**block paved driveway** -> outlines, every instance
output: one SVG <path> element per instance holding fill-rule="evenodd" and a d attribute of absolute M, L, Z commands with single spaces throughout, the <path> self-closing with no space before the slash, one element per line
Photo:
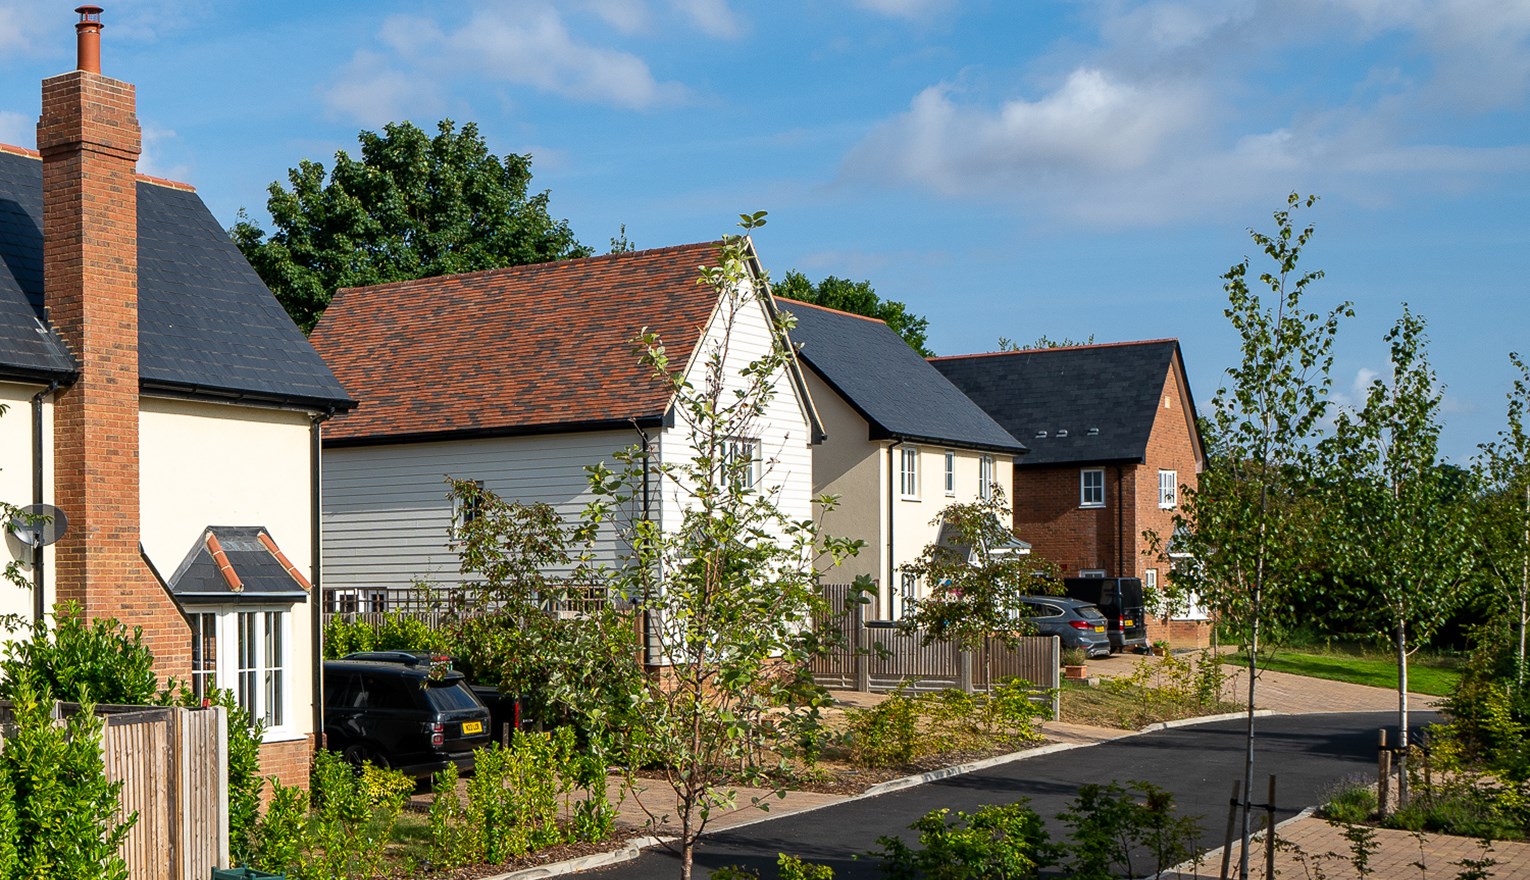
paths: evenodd
<path fill-rule="evenodd" d="M 696 854 L 699 878 L 722 865 L 744 865 L 773 879 L 776 853 L 785 852 L 832 866 L 839 880 L 868 880 L 882 876 L 874 858 L 866 856 L 881 835 L 895 834 L 911 840 L 908 824 L 931 810 L 943 807 L 970 812 L 986 804 L 1011 803 L 1025 797 L 1046 819 L 1055 838 L 1066 830 L 1055 818 L 1083 783 L 1136 780 L 1149 781 L 1173 791 L 1182 812 L 1204 815 L 1202 850 L 1219 846 L 1232 781 L 1241 776 L 1244 722 L 1240 720 L 1178 728 L 1030 758 L 872 798 L 856 800 L 708 835 Z M 1262 717 L 1257 720 L 1256 799 L 1262 801 L 1268 773 L 1278 773 L 1278 821 L 1322 801 L 1335 784 L 1349 777 L 1374 778 L 1377 728 L 1390 726 L 1395 716 L 1371 712 Z M 663 852 L 648 852 L 636 861 L 588 874 L 594 877 L 645 880 L 678 877 L 678 859 Z M 1431 712 L 1418 712 L 1413 723 L 1421 725 L 1438 720 Z"/>

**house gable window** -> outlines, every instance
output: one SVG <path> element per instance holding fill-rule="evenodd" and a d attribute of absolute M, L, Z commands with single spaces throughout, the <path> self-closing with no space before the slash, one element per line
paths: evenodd
<path fill-rule="evenodd" d="M 955 452 L 952 450 L 945 450 L 944 455 L 944 491 L 947 496 L 951 496 L 955 494 Z"/>
<path fill-rule="evenodd" d="M 899 489 L 901 498 L 918 500 L 919 496 L 919 448 L 911 446 L 899 447 Z"/>
<path fill-rule="evenodd" d="M 1080 506 L 1087 508 L 1097 508 L 1105 506 L 1105 476 L 1103 468 L 1082 469 L 1080 484 Z"/>
<path fill-rule="evenodd" d="M 724 468 L 730 477 L 736 480 L 743 488 L 752 488 L 759 483 L 762 473 L 759 442 L 754 438 L 737 437 L 726 439 L 724 454 Z"/>
<path fill-rule="evenodd" d="M 993 471 L 993 457 L 989 455 L 982 455 L 979 459 L 979 497 L 984 500 L 991 500 L 994 476 Z"/>
<path fill-rule="evenodd" d="M 1158 470 L 1159 493 L 1158 506 L 1162 509 L 1171 509 L 1176 508 L 1178 484 L 1176 471 L 1172 470 Z"/>

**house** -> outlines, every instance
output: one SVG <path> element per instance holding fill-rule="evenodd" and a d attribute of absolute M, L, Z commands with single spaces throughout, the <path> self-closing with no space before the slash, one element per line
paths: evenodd
<path fill-rule="evenodd" d="M 448 538 L 454 515 L 447 479 L 473 480 L 507 500 L 547 503 L 573 522 L 591 499 L 586 467 L 604 462 L 616 469 L 615 453 L 634 446 L 646 449 L 653 467 L 691 459 L 690 437 L 675 411 L 670 389 L 641 364 L 632 342 L 645 327 L 660 334 L 672 368 L 699 382 L 709 357 L 720 355 L 730 384 L 740 383 L 739 371 L 773 346 L 772 299 L 762 283 L 747 298 L 725 297 L 698 281 L 700 267 L 717 263 L 720 243 L 709 242 L 349 289 L 338 292 L 310 338 L 360 404 L 328 424 L 324 439 L 324 533 L 327 597 L 334 611 L 371 611 L 401 607 L 421 584 L 448 593 L 462 584 L 457 555 Z M 739 452 L 758 462 L 758 476 L 784 512 L 798 521 L 812 516 L 812 446 L 822 433 L 798 367 L 774 378 L 776 393 L 748 436 L 736 437 Z M 678 528 L 685 506 L 684 493 L 654 470 L 654 483 L 634 498 L 627 516 Z M 615 528 L 598 535 L 596 553 L 613 562 L 624 552 Z M 761 277 L 751 249 L 751 271 Z"/>
<path fill-rule="evenodd" d="M 993 486 L 1010 486 L 1013 461 L 1026 448 L 881 321 L 783 298 L 779 304 L 798 320 L 790 335 L 805 366 L 809 391 L 823 420 L 827 439 L 813 450 L 814 492 L 839 495 L 839 505 L 821 516 L 825 533 L 866 541 L 861 553 L 827 575 L 831 582 L 846 583 L 865 574 L 880 586 L 874 618 L 895 619 L 902 615 L 905 602 L 923 597 L 926 587 L 901 569 L 940 537 L 940 512 L 952 503 L 970 503 L 990 497 Z"/>
<path fill-rule="evenodd" d="M 191 187 L 136 174 L 140 142 L 133 86 L 100 74 L 98 7 L 80 7 L 79 69 L 43 81 L 37 151 L 0 145 L 0 405 L 0 501 L 49 513 L 51 520 L 12 519 L 3 551 L 24 585 L 0 582 L 0 612 L 34 620 L 66 600 L 93 617 L 114 617 L 142 631 L 162 677 L 229 688 L 266 726 L 261 772 L 304 784 L 314 744 L 318 607 L 309 595 L 319 570 L 317 474 L 320 422 L 351 404 L 343 389 L 258 278 Z"/>
<path fill-rule="evenodd" d="M 1145 530 L 1169 538 L 1181 487 L 1194 487 L 1206 455 L 1196 422 L 1195 408 L 1178 340 L 1168 339 L 933 358 L 930 363 L 1031 450 L 1014 467 L 1015 531 L 1071 576 L 1138 577 L 1151 589 L 1166 572 L 1164 563 L 1150 555 Z M 1203 615 L 1193 608 L 1170 638 L 1199 642 L 1209 634 Z"/>

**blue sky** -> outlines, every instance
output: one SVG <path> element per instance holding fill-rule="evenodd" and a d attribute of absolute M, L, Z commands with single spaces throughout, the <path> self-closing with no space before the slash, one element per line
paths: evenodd
<path fill-rule="evenodd" d="M 104 1 L 103 72 L 137 84 L 146 145 L 142 171 L 192 182 L 226 226 L 241 207 L 263 219 L 266 186 L 299 161 L 354 148 L 356 131 L 407 118 L 428 128 L 441 117 L 477 122 L 495 152 L 533 153 L 535 181 L 583 241 L 603 251 L 622 223 L 640 248 L 705 240 L 729 230 L 737 213 L 768 210 L 772 222 L 755 237 L 768 268 L 863 279 L 931 319 L 931 345 L 941 355 L 993 350 L 999 338 L 1181 339 L 1198 404 L 1207 406 L 1238 346 L 1224 318 L 1220 274 L 1252 250 L 1247 228 L 1265 229 L 1290 190 L 1321 195 L 1307 265 L 1325 270 L 1312 304 L 1352 300 L 1360 314 L 1342 328 L 1334 387 L 1342 400 L 1387 365 L 1382 335 L 1406 302 L 1429 320 L 1433 360 L 1445 390 L 1445 453 L 1463 463 L 1502 427 L 1510 350 L 1530 354 L 1530 0 L 1074 0 L 775 0 L 532 0 L 328 2 Z M 0 142 L 33 146 L 40 79 L 73 67 L 73 1 L 0 0 Z"/>

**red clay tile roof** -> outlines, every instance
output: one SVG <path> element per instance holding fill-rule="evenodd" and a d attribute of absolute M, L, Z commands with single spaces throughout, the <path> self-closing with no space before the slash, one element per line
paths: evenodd
<path fill-rule="evenodd" d="M 670 404 L 668 391 L 640 365 L 630 342 L 645 325 L 661 335 L 674 368 L 686 365 L 716 305 L 715 293 L 697 282 L 699 266 L 715 264 L 719 243 L 711 242 L 341 290 L 309 339 L 359 406 L 325 424 L 325 441 L 372 442 L 465 432 L 516 433 L 592 427 L 663 417 Z"/>

